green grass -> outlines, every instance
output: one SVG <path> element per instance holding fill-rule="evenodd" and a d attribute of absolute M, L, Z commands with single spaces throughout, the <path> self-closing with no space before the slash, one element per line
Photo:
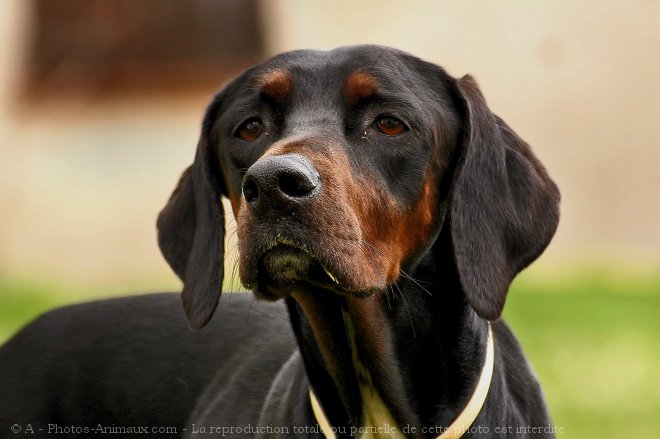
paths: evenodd
<path fill-rule="evenodd" d="M 555 424 L 565 430 L 559 437 L 587 438 L 660 437 L 660 380 L 657 372 L 660 361 L 660 278 L 653 276 L 642 278 L 602 272 L 588 272 L 559 278 L 555 280 L 535 277 L 521 279 L 514 284 L 507 303 L 505 317 L 519 338 L 541 381 Z"/>
<path fill-rule="evenodd" d="M 555 424 L 564 430 L 560 438 L 602 439 L 628 437 L 660 437 L 660 379 L 657 371 L 660 360 L 660 274 L 638 275 L 591 269 L 567 274 L 525 274 L 513 284 L 506 306 L 505 318 L 519 338 L 542 384 Z M 41 312 L 56 306 L 90 298 L 82 292 L 85 288 L 65 288 L 55 284 L 0 279 L 0 342 Z"/>

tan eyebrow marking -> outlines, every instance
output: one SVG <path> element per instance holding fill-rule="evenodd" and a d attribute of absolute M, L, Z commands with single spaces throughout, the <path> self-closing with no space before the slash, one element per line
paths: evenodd
<path fill-rule="evenodd" d="M 291 93 L 293 86 L 293 79 L 288 71 L 280 69 L 274 69 L 264 74 L 261 78 L 261 92 L 279 102 L 285 101 Z"/>
<path fill-rule="evenodd" d="M 357 103 L 361 99 L 372 95 L 378 90 L 378 83 L 375 77 L 368 73 L 359 70 L 353 72 L 347 76 L 344 82 L 343 89 L 344 95 L 349 102 L 353 104 Z"/>

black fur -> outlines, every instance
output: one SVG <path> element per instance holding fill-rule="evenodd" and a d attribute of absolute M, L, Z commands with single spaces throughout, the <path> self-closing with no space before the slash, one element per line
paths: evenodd
<path fill-rule="evenodd" d="M 483 364 L 487 321 L 492 321 L 495 343 L 495 369 L 488 397 L 474 425 L 482 430 L 463 437 L 554 437 L 552 433 L 525 434 L 518 427 L 550 427 L 541 390 L 514 336 L 500 317 L 511 280 L 542 253 L 557 228 L 559 192 L 529 148 L 501 119 L 490 112 L 472 77 L 456 80 L 436 66 L 396 50 L 375 46 L 356 46 L 328 52 L 300 51 L 287 53 L 243 73 L 218 94 L 206 113 L 194 163 L 185 173 L 158 220 L 159 245 L 167 261 L 184 283 L 182 299 L 189 325 L 202 331 L 191 333 L 175 309 L 174 296 L 166 294 L 111 300 L 64 308 L 40 317 L 0 349 L 0 433 L 5 434 L 12 424 L 46 429 L 30 437 L 47 437 L 48 426 L 175 426 L 180 437 L 210 437 L 210 427 L 255 427 L 248 435 L 234 431 L 233 437 L 277 437 L 267 426 L 290 430 L 279 437 L 322 437 L 313 431 L 292 433 L 294 427 L 317 427 L 306 395 L 311 385 L 340 437 L 350 437 L 351 428 L 361 427 L 361 402 L 341 314 L 347 299 L 327 292 L 319 293 L 315 316 L 308 315 L 293 297 L 271 304 L 234 294 L 223 299 L 217 315 L 206 327 L 218 304 L 222 285 L 224 220 L 220 196 L 240 197 L 243 174 L 275 143 L 304 133 L 307 138 L 334 142 L 347 157 L 353 174 L 366 174 L 401 206 L 409 206 L 430 177 L 436 190 L 435 226 L 424 242 L 402 261 L 405 274 L 376 297 L 382 312 L 386 356 L 379 355 L 363 336 L 356 339 L 357 349 L 377 389 L 400 427 L 410 426 L 408 437 L 436 437 L 422 428 L 450 425 L 471 395 Z M 375 75 L 384 91 L 353 106 L 328 89 L 356 69 Z M 275 68 L 284 68 L 296 78 L 291 96 L 274 103 L 259 93 L 258 76 Z M 411 126 L 407 136 L 367 141 L 367 128 L 382 111 L 396 114 Z M 236 140 L 235 127 L 256 112 L 266 121 L 268 134 L 249 144 Z M 335 348 L 339 369 L 330 368 L 316 338 L 311 317 L 322 320 Z M 315 241 L 314 221 L 315 210 L 310 208 L 295 219 L 303 240 Z M 266 223 L 248 232 L 256 239 L 268 228 Z M 133 437 L 174 437 L 150 433 Z"/>

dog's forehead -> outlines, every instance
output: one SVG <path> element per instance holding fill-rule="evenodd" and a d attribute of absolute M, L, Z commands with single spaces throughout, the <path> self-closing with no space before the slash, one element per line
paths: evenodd
<path fill-rule="evenodd" d="M 259 66 L 253 77 L 254 87 L 278 98 L 294 91 L 320 89 L 327 91 L 340 89 L 345 93 L 350 100 L 375 92 L 380 87 L 388 89 L 394 84 L 400 84 L 402 76 L 416 75 L 415 58 L 397 50 L 378 46 L 351 46 L 328 51 L 302 50 L 283 53 Z"/>
<path fill-rule="evenodd" d="M 281 68 L 300 73 L 315 73 L 330 72 L 335 74 L 348 72 L 358 69 L 370 70 L 377 74 L 381 70 L 387 70 L 387 66 L 402 63 L 404 59 L 410 56 L 398 50 L 377 46 L 349 46 L 328 51 L 314 50 L 297 50 L 283 53 L 262 64 L 265 70 L 273 68 Z"/>

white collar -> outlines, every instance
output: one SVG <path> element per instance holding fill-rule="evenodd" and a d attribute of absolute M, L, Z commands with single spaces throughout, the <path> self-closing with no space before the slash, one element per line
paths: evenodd
<path fill-rule="evenodd" d="M 476 387 L 471 397 L 463 410 L 455 420 L 436 439 L 458 439 L 467 431 L 479 414 L 487 397 L 491 382 L 494 366 L 494 345 L 491 325 L 488 321 L 488 328 L 486 352 L 486 358 Z M 310 401 L 314 415 L 324 435 L 328 439 L 336 439 L 334 432 L 313 392 L 310 387 L 309 395 Z"/>

